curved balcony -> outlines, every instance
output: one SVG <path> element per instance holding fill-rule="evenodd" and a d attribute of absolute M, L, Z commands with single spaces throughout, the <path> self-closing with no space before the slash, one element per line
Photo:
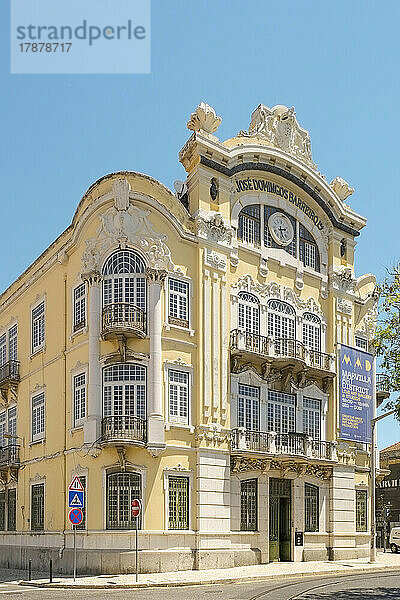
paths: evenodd
<path fill-rule="evenodd" d="M 376 395 L 377 405 L 379 406 L 385 399 L 389 398 L 390 394 L 390 379 L 388 375 L 384 374 L 376 374 Z"/>
<path fill-rule="evenodd" d="M 16 385 L 19 383 L 20 379 L 19 367 L 20 365 L 19 361 L 15 360 L 10 360 L 1 366 L 0 367 L 0 389 L 7 389 L 11 385 Z"/>
<path fill-rule="evenodd" d="M 102 334 L 104 339 L 111 339 L 121 335 L 143 338 L 146 336 L 146 314 L 144 310 L 133 304 L 129 303 L 117 303 L 108 305 L 103 308 L 102 323 Z"/>
<path fill-rule="evenodd" d="M 145 445 L 147 438 L 147 424 L 146 420 L 139 417 L 128 415 L 116 415 L 112 416 L 103 417 L 102 424 L 102 444 L 128 444 Z"/>
<path fill-rule="evenodd" d="M 231 449 L 232 453 L 240 452 L 259 453 L 269 454 L 274 456 L 281 455 L 293 457 L 307 458 L 332 461 L 337 460 L 336 449 L 336 443 L 311 438 L 303 433 L 292 432 L 283 434 L 272 432 L 251 431 L 244 428 L 237 428 L 231 430 Z"/>
<path fill-rule="evenodd" d="M 15 444 L 9 444 L 11 445 L 4 446 L 0 448 L 0 469 L 9 468 L 18 468 L 20 464 L 19 449 L 19 445 Z"/>
<path fill-rule="evenodd" d="M 303 343 L 297 340 L 288 338 L 278 338 L 274 339 L 257 334 L 243 331 L 237 329 L 231 331 L 230 342 L 231 355 L 242 355 L 247 359 L 262 363 L 269 359 L 275 368 L 284 368 L 287 364 L 291 364 L 300 371 L 306 367 L 323 375 L 330 374 L 335 375 L 335 365 L 334 356 L 323 352 L 306 348 Z"/>

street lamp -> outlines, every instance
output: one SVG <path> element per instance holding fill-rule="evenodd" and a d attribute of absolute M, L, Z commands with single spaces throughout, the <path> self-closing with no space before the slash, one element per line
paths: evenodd
<path fill-rule="evenodd" d="M 376 562 L 376 549 L 375 526 L 375 500 L 376 492 L 375 488 L 376 482 L 376 452 L 375 448 L 376 444 L 376 431 L 375 426 L 378 421 L 397 412 L 396 408 L 377 417 L 371 418 L 371 447 L 372 445 L 370 466 L 371 470 L 370 483 L 371 511 L 371 533 L 370 556 L 370 562 Z"/>

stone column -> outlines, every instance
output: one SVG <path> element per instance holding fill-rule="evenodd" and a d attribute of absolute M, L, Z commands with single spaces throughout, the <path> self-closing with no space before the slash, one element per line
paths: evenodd
<path fill-rule="evenodd" d="M 88 385 L 87 404 L 87 418 L 84 424 L 84 443 L 88 444 L 92 444 L 101 437 L 102 402 L 102 389 L 100 359 L 101 294 L 101 276 L 99 272 L 94 271 L 81 276 L 87 282 L 89 290 L 88 323 L 89 351 Z"/>
<path fill-rule="evenodd" d="M 149 452 L 154 456 L 158 455 L 165 448 L 164 415 L 162 399 L 162 344 L 161 340 L 162 328 L 162 317 L 161 292 L 167 273 L 167 271 L 148 268 L 146 274 L 149 286 L 149 305 L 147 313 L 147 320 L 150 338 L 150 359 L 149 380 L 147 445 Z"/>

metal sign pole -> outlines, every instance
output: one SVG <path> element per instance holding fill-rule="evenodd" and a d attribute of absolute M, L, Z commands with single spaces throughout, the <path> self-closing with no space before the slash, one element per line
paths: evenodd
<path fill-rule="evenodd" d="M 138 582 L 138 517 L 136 517 L 135 520 L 135 536 L 136 544 L 135 542 L 136 552 L 136 562 L 135 560 L 136 566 L 136 582 Z"/>
<path fill-rule="evenodd" d="M 73 571 L 74 569 L 73 575 L 73 579 L 75 583 L 76 575 L 76 526 L 74 523 L 73 527 L 74 533 L 74 560 Z"/>

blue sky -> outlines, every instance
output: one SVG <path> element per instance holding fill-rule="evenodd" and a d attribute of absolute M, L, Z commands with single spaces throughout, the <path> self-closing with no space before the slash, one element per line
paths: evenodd
<path fill-rule="evenodd" d="M 314 159 L 329 181 L 339 174 L 357 190 L 350 200 L 351 206 L 369 219 L 357 245 L 357 273 L 374 272 L 379 279 L 400 256 L 398 158 L 400 91 L 398 25 L 400 18 L 399 1 L 318 0 L 291 0 L 286 3 L 264 0 L 152 0 L 152 64 L 151 75 L 9 75 L 9 3 L 1 2 L 0 102 L 2 123 L 0 149 L 2 184 L 0 252 L 3 257 L 0 270 L 0 290 L 6 287 L 66 228 L 83 193 L 96 179 L 109 172 L 126 169 L 148 173 L 171 188 L 174 180 L 186 177 L 177 155 L 189 134 L 185 123 L 201 99 L 212 105 L 223 119 L 218 135 L 223 140 L 248 127 L 251 112 L 258 104 L 295 106 L 299 123 L 310 131 Z M 389 419 L 378 426 L 381 447 L 400 439 L 400 425 Z"/>

